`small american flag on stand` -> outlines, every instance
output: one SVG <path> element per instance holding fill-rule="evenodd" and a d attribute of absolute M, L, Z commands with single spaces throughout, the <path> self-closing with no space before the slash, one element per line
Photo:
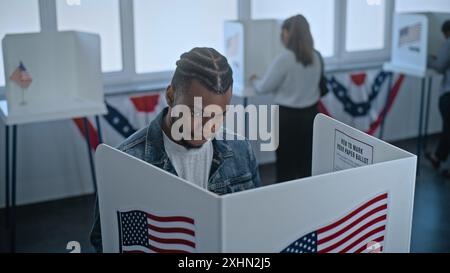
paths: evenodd
<path fill-rule="evenodd" d="M 385 234 L 387 220 L 388 200 L 388 193 L 383 193 L 373 198 L 349 213 L 335 222 L 310 233 L 300 238 L 281 251 L 285 253 L 347 253 L 382 252 Z"/>
<path fill-rule="evenodd" d="M 139 210 L 134 210 L 123 212 L 117 212 L 119 228 L 120 253 L 191 253 L 196 251 L 195 236 L 195 224 L 194 219 L 183 216 L 159 216 Z"/>
<path fill-rule="evenodd" d="M 27 71 L 23 63 L 21 61 L 19 65 L 17 68 L 16 68 L 9 78 L 23 89 L 24 89 L 28 88 L 32 81 L 32 79 L 28 72 Z"/>

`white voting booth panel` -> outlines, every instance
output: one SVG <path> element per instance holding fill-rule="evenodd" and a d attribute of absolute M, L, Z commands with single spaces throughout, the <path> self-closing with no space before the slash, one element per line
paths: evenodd
<path fill-rule="evenodd" d="M 7 124 L 15 124 L 101 114 L 107 112 L 104 103 L 100 51 L 100 35 L 71 31 L 64 32 L 51 32 L 16 34 L 7 34 L 2 41 L 6 84 L 6 101 L 0 101 L 1 113 Z M 32 79 L 31 84 L 24 90 L 9 77 L 15 72 L 21 62 Z"/>
<path fill-rule="evenodd" d="M 104 252 L 132 251 L 161 252 L 169 250 L 195 252 L 338 252 L 371 251 L 372 242 L 381 252 L 409 252 L 411 231 L 416 161 L 415 156 L 323 115 L 318 115 L 315 120 L 314 137 L 313 176 L 306 178 L 226 195 L 218 196 L 142 161 L 102 144 L 96 153 L 99 201 Z M 133 219 L 143 216 L 145 229 L 138 231 Z M 137 232 L 144 233 L 143 241 L 129 239 Z M 181 229 L 179 234 L 169 233 L 174 228 L 187 228 L 191 232 Z M 167 239 L 179 240 L 171 243 Z"/>
<path fill-rule="evenodd" d="M 175 236 L 156 231 L 152 234 L 161 238 L 174 238 L 188 240 L 195 243 L 195 249 L 184 245 L 176 245 L 171 247 L 190 252 L 198 251 L 207 252 L 219 252 L 221 241 L 219 236 L 221 211 L 220 210 L 220 199 L 214 194 L 195 186 L 153 166 L 103 144 L 96 149 L 96 167 L 98 182 L 98 197 L 101 220 L 103 252 L 114 252 L 139 251 L 142 247 L 121 247 L 120 238 L 124 238 L 125 232 L 120 225 L 118 213 L 122 212 L 135 211 L 135 210 L 153 214 L 160 217 L 187 217 L 195 220 L 194 225 L 190 225 L 184 222 L 176 222 L 173 227 L 189 229 L 194 232 L 194 236 L 184 233 L 179 233 Z M 155 221 L 154 226 L 169 227 L 170 222 Z M 153 246 L 161 249 L 166 248 L 159 243 L 154 241 Z"/>
<path fill-rule="evenodd" d="M 439 48 L 445 41 L 441 31 L 441 26 L 444 21 L 450 19 L 450 14 L 446 13 L 417 13 L 411 14 L 405 13 L 395 14 L 392 35 L 392 53 L 390 62 L 384 64 L 384 70 L 403 73 L 419 77 L 424 77 L 427 73 L 427 59 L 430 54 L 434 55 L 438 52 Z"/>
<path fill-rule="evenodd" d="M 226 21 L 224 25 L 225 54 L 233 70 L 233 80 L 234 78 L 233 94 L 239 96 L 244 96 L 245 92 L 250 76 L 255 75 L 262 77 L 268 67 L 283 48 L 280 38 L 281 30 L 281 25 L 279 20 L 269 19 L 263 19 L 259 20 L 248 20 Z"/>

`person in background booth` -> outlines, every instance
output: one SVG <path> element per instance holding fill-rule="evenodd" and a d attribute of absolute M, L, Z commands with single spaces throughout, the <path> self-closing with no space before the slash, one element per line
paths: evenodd
<path fill-rule="evenodd" d="M 264 94 L 273 93 L 275 102 L 279 107 L 279 144 L 276 154 L 277 182 L 281 182 L 309 176 L 311 176 L 313 120 L 318 113 L 318 103 L 321 93 L 319 87 L 320 80 L 323 76 L 323 61 L 319 52 L 314 49 L 314 44 L 309 24 L 304 16 L 296 15 L 285 20 L 282 25 L 281 39 L 284 46 L 283 52 L 275 59 L 261 79 L 255 75 L 251 76 L 250 81 L 257 94 Z"/>
<path fill-rule="evenodd" d="M 437 170 L 439 169 L 442 162 L 446 161 L 450 152 L 450 20 L 446 20 L 442 26 L 442 32 L 446 40 L 440 49 L 437 56 L 430 56 L 428 63 L 429 67 L 444 75 L 443 81 L 441 87 L 439 102 L 439 108 L 442 118 L 443 125 L 438 145 L 434 153 L 427 152 L 426 155 L 427 159 L 431 162 L 433 167 Z M 442 173 L 446 178 L 450 178 L 450 170 L 446 170 Z"/>

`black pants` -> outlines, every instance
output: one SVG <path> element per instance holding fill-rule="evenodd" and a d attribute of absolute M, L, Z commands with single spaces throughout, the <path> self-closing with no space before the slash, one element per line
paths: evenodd
<path fill-rule="evenodd" d="M 450 153 L 450 93 L 446 93 L 440 97 L 439 102 L 439 109 L 442 117 L 443 123 L 443 128 L 435 154 L 437 158 L 441 161 L 445 161 Z"/>
<path fill-rule="evenodd" d="M 317 104 L 306 108 L 291 108 L 283 106 L 280 106 L 279 119 L 279 145 L 276 151 L 277 163 L 276 161 L 277 173 L 277 182 L 281 182 L 309 176 L 311 175 L 312 149 L 313 125 L 314 119 L 318 112 L 318 107 Z"/>

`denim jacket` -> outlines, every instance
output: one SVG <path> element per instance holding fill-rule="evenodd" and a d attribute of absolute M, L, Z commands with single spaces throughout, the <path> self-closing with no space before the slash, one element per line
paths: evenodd
<path fill-rule="evenodd" d="M 247 140 L 221 140 L 213 139 L 213 156 L 208 183 L 208 190 L 219 195 L 236 192 L 260 186 L 260 180 L 257 162 L 250 144 Z M 161 124 L 163 119 L 169 108 L 165 108 L 150 124 L 149 126 L 138 131 L 123 142 L 116 148 L 122 151 L 154 165 L 173 174 L 177 175 L 176 171 L 165 152 Z M 90 237 L 91 243 L 97 252 L 102 252 L 102 243 L 100 221 L 98 206 L 98 201 L 96 201 L 94 216 L 94 223 Z"/>

